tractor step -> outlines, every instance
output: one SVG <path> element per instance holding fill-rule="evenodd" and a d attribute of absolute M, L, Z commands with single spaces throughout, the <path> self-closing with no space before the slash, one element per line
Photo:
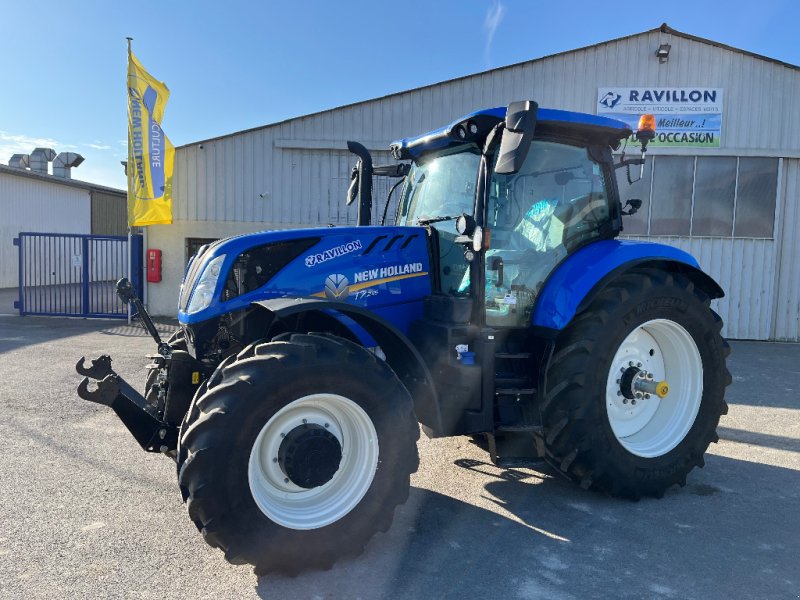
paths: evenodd
<path fill-rule="evenodd" d="M 177 428 L 161 421 L 158 416 L 155 408 L 147 402 L 145 398 L 115 372 L 111 367 L 111 359 L 107 354 L 93 360 L 91 367 L 85 366 L 85 358 L 81 358 L 76 365 L 76 371 L 85 377 L 78 386 L 77 393 L 80 398 L 109 407 L 113 410 L 143 449 L 150 452 L 173 452 L 177 446 Z M 96 390 L 89 390 L 90 378 L 96 383 Z"/>
<path fill-rule="evenodd" d="M 497 388 L 495 391 L 496 395 L 509 395 L 513 396 L 530 395 L 535 395 L 537 391 L 536 388 L 523 388 L 511 387 L 509 388 Z"/>
<path fill-rule="evenodd" d="M 542 437 L 543 433 L 542 427 L 537 425 L 506 425 L 497 427 L 494 434 L 486 433 L 491 462 L 500 467 L 508 468 L 517 467 L 529 467 L 539 465 L 544 457 L 544 445 Z"/>
<path fill-rule="evenodd" d="M 547 464 L 545 459 L 537 457 L 533 458 L 523 457 L 512 457 L 508 458 L 498 457 L 494 463 L 498 467 L 509 469 L 514 468 L 528 468 L 537 469 Z"/>
<path fill-rule="evenodd" d="M 495 428 L 497 432 L 520 433 L 524 432 L 536 434 L 543 435 L 543 427 L 540 425 L 500 425 Z"/>

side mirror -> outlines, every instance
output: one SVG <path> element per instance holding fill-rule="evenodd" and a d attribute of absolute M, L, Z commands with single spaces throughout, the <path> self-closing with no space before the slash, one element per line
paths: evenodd
<path fill-rule="evenodd" d="M 629 199 L 621 210 L 621 214 L 628 216 L 635 214 L 641 208 L 642 204 L 642 199 Z"/>
<path fill-rule="evenodd" d="M 538 104 L 533 101 L 519 101 L 510 104 L 507 109 L 505 121 L 505 127 L 502 135 L 495 172 L 499 174 L 513 174 L 518 172 L 522 166 L 528 153 L 535 129 L 538 108 Z"/>

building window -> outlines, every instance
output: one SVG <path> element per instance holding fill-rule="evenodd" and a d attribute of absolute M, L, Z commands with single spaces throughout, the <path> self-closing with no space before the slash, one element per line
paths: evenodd
<path fill-rule="evenodd" d="M 671 156 L 656 156 L 648 159 L 643 178 L 632 185 L 628 184 L 624 168 L 616 172 L 622 203 L 631 198 L 642 199 L 642 207 L 637 214 L 623 218 L 624 233 L 630 235 L 757 238 L 772 238 L 777 190 L 778 158 L 701 156 L 695 157 Z"/>
<path fill-rule="evenodd" d="M 665 235 L 688 236 L 691 231 L 692 188 L 694 169 L 694 159 L 690 157 L 664 156 L 658 158 L 657 164 L 655 164 L 651 197 L 650 230 L 650 235 Z"/>
<path fill-rule="evenodd" d="M 186 248 L 185 263 L 188 263 L 189 259 L 196 254 L 201 247 L 207 244 L 215 242 L 219 238 L 186 238 L 185 243 L 186 241 Z"/>
<path fill-rule="evenodd" d="M 769 158 L 747 158 L 743 157 L 739 159 L 738 183 L 738 189 L 735 214 L 735 237 L 750 237 L 767 238 L 772 237 L 776 201 L 778 160 Z"/>
<path fill-rule="evenodd" d="M 694 190 L 694 205 L 692 223 L 692 236 L 711 236 L 728 237 L 732 236 L 733 227 L 734 204 L 736 185 L 737 163 L 736 157 L 697 157 Z"/>

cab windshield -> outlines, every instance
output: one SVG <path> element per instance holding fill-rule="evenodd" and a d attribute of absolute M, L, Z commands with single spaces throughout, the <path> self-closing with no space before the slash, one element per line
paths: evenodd
<path fill-rule="evenodd" d="M 439 259 L 439 291 L 454 295 L 465 295 L 469 293 L 467 282 L 468 262 L 464 260 L 462 245 L 456 243 L 455 219 L 463 213 L 473 215 L 476 187 L 481 158 L 479 148 L 472 143 L 429 155 L 414 163 L 407 177 L 400 203 L 396 225 L 429 225 L 436 231 Z"/>
<path fill-rule="evenodd" d="M 473 214 L 476 184 L 481 155 L 476 145 L 468 144 L 427 156 L 423 159 L 414 163 L 407 177 L 400 203 L 400 207 L 396 225 L 415 225 L 446 217 L 456 218 L 463 213 Z M 436 226 L 440 230 L 451 230 L 455 232 L 454 221 L 443 221 Z"/>

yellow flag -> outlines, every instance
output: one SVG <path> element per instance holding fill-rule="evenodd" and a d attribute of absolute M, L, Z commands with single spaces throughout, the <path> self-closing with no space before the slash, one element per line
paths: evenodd
<path fill-rule="evenodd" d="M 128 220 L 129 226 L 140 226 L 172 223 L 172 182 L 174 162 L 174 148 L 160 126 L 169 92 L 165 84 L 151 77 L 129 49 L 127 84 L 128 88 Z"/>

